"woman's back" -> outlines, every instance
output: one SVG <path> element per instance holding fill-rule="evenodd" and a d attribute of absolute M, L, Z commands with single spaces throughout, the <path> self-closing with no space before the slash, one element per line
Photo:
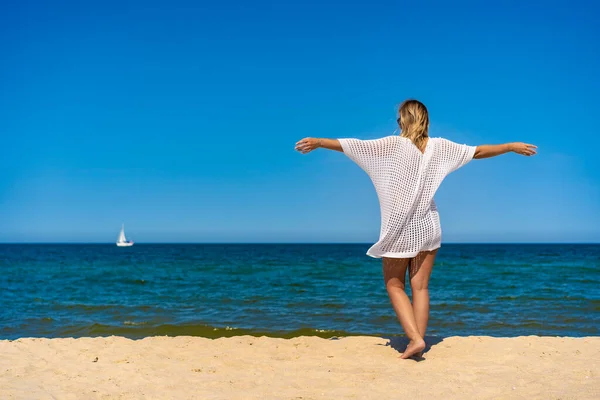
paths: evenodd
<path fill-rule="evenodd" d="M 428 138 L 423 151 L 419 150 L 410 139 L 399 136 L 390 136 L 375 140 L 341 139 L 339 141 L 345 153 L 370 175 L 377 192 L 381 208 L 381 231 L 380 240 L 366 253 L 374 257 L 413 257 L 421 250 L 440 247 L 441 231 L 439 219 L 433 198 L 440 184 L 448 174 L 464 165 L 473 158 L 476 147 L 457 144 L 443 138 Z"/>

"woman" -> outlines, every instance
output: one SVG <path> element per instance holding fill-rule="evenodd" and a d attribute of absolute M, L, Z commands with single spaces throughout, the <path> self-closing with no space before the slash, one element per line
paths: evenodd
<path fill-rule="evenodd" d="M 407 100 L 400 105 L 398 123 L 402 134 L 374 140 L 305 138 L 296 143 L 296 149 L 304 154 L 319 148 L 342 151 L 367 172 L 374 184 L 381 206 L 381 222 L 380 239 L 366 252 L 370 257 L 383 258 L 383 272 L 385 285 L 394 310 L 410 342 L 400 358 L 408 358 L 421 353 L 426 345 L 424 340 L 429 316 L 429 302 L 428 283 L 438 248 L 441 243 L 441 230 L 439 217 L 433 197 L 444 178 L 473 159 L 488 158 L 511 152 L 527 156 L 536 155 L 536 146 L 523 143 L 512 143 L 497 145 L 470 146 L 458 144 L 442 138 L 432 138 L 428 136 L 429 121 L 427 108 L 418 100 Z M 405 291 L 405 276 L 408 267 L 412 294 L 412 305 Z"/>

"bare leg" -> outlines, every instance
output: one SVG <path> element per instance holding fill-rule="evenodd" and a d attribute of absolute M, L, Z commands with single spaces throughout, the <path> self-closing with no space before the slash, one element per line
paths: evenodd
<path fill-rule="evenodd" d="M 437 250 L 426 252 L 421 252 L 412 260 L 409 272 L 412 295 L 412 307 L 419 333 L 423 337 L 425 337 L 429 316 L 429 298 L 428 285 L 437 252 Z"/>
<path fill-rule="evenodd" d="M 408 358 L 421 351 L 425 348 L 425 343 L 422 336 L 420 335 L 411 304 L 409 299 L 405 292 L 405 277 L 409 259 L 405 259 L 383 258 L 383 270 L 384 280 L 389 297 L 396 314 L 406 334 L 410 340 L 409 345 L 400 358 Z"/>

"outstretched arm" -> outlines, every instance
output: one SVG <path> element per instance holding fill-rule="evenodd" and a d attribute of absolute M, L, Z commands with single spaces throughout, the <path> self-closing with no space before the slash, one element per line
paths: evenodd
<path fill-rule="evenodd" d="M 308 153 L 318 148 L 323 148 L 342 152 L 343 150 L 339 140 L 335 139 L 317 138 L 305 138 L 296 143 L 295 151 L 296 150 L 304 154 Z"/>
<path fill-rule="evenodd" d="M 514 152 L 526 156 L 531 156 L 536 154 L 537 146 L 530 144 L 517 142 L 513 143 L 510 143 L 498 145 L 485 145 L 477 146 L 473 159 L 480 159 L 493 157 L 504 154 L 510 152 Z"/>
<path fill-rule="evenodd" d="M 328 139 L 320 138 L 305 138 L 296 143 L 296 150 L 304 154 L 308 153 L 320 147 L 323 148 L 342 152 L 369 174 L 375 169 L 379 167 L 381 163 L 388 159 L 390 154 L 397 148 L 397 138 L 390 136 L 377 139 L 364 140 L 353 138 Z"/>

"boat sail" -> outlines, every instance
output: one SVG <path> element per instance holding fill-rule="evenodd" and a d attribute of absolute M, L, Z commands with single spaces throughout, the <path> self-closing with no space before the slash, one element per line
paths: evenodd
<path fill-rule="evenodd" d="M 133 245 L 134 244 L 133 241 L 128 241 L 125 235 L 124 229 L 124 225 L 122 225 L 122 229 L 121 230 L 117 241 L 116 244 L 119 247 L 128 247 Z"/>

